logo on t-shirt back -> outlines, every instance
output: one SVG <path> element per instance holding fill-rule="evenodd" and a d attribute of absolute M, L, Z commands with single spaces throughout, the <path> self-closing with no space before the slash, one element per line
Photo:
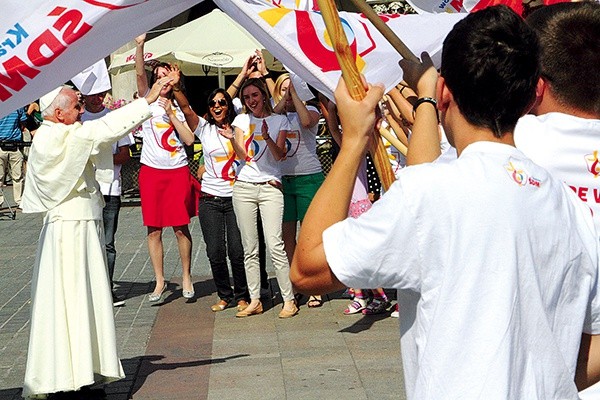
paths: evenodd
<path fill-rule="evenodd" d="M 600 165 L 598 157 L 598 150 L 596 150 L 591 154 L 589 154 L 585 155 L 585 159 L 587 166 L 588 171 L 595 177 L 593 178 L 598 178 L 600 175 Z"/>
<path fill-rule="evenodd" d="M 540 187 L 540 180 L 530 176 L 524 168 L 517 163 L 510 161 L 504 166 L 508 174 L 512 180 L 520 186 L 524 186 L 529 185 L 536 187 Z"/>

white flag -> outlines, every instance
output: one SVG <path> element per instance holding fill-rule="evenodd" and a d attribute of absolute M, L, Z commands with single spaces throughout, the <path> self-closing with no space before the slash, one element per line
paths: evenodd
<path fill-rule="evenodd" d="M 341 74 L 340 68 L 325 28 L 321 15 L 315 8 L 315 0 L 274 0 L 269 2 L 262 0 L 215 0 L 216 4 L 247 30 L 289 69 L 325 95 L 331 98 Z M 369 82 L 382 82 L 389 90 L 402 79 L 402 72 L 398 65 L 400 56 L 372 24 L 361 14 L 345 12 L 340 12 L 340 17 L 359 70 Z M 424 14 L 422 15 L 384 15 L 380 16 L 410 49 L 418 56 L 424 51 L 428 52 L 435 62 L 439 61 L 443 40 L 457 21 L 464 18 L 465 14 Z"/>
<path fill-rule="evenodd" d="M 38 98 L 66 81 L 135 37 L 198 3 L 203 0 L 182 0 L 174 1 L 152 0 L 63 0 L 57 1 L 37 0 L 3 2 L 3 16 L 0 20 L 0 117 Z"/>

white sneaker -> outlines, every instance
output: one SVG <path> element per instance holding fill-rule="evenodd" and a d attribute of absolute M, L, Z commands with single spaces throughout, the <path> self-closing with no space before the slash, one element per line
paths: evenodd
<path fill-rule="evenodd" d="M 399 307 L 397 302 L 394 308 L 394 310 L 390 315 L 390 317 L 395 318 L 399 318 Z"/>

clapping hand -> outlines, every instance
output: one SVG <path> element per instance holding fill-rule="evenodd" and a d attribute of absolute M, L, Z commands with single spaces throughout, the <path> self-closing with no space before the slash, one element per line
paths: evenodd
<path fill-rule="evenodd" d="M 264 140 L 267 140 L 270 136 L 269 137 L 268 125 L 265 119 L 263 119 L 261 129 L 262 136 Z"/>

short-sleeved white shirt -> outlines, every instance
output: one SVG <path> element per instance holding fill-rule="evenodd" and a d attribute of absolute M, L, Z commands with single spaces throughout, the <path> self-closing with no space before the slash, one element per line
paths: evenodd
<path fill-rule="evenodd" d="M 538 117 L 531 115 L 520 118 L 515 130 L 515 142 L 518 148 L 535 162 L 545 168 L 555 177 L 563 181 L 593 210 L 596 229 L 600 234 L 600 119 L 586 119 L 560 113 L 549 113 Z"/>
<path fill-rule="evenodd" d="M 142 124 L 142 132 L 143 142 L 140 162 L 145 165 L 159 169 L 174 169 L 179 168 L 188 164 L 187 157 L 184 146 L 173 127 L 163 107 L 159 106 L 158 100 L 150 105 L 152 112 L 152 117 Z M 179 108 L 175 107 L 176 116 L 180 121 L 185 122 L 185 117 Z"/>
<path fill-rule="evenodd" d="M 323 234 L 324 247 L 328 262 L 337 278 L 347 286 L 368 288 L 385 287 L 403 289 L 400 315 L 405 382 L 408 399 L 577 399 L 574 374 L 582 331 L 600 334 L 600 309 L 594 297 L 598 283 L 598 245 L 590 213 L 568 188 L 511 146 L 488 142 L 477 142 L 465 148 L 460 158 L 450 163 L 417 165 L 401 170 L 398 179 L 372 209 L 356 219 L 347 219 L 330 227 Z"/>
<path fill-rule="evenodd" d="M 265 118 L 257 118 L 250 114 L 239 114 L 231 125 L 238 128 L 244 132 L 244 143 L 248 155 L 246 160 L 242 160 L 238 166 L 237 179 L 248 182 L 266 182 L 273 179 L 281 182 L 281 162 L 275 159 L 262 136 L 262 121 L 266 119 L 271 139 L 277 141 L 278 132 L 287 130 L 287 119 L 284 115 L 272 114 Z"/>
<path fill-rule="evenodd" d="M 232 188 L 235 177 L 235 171 L 239 161 L 233 148 L 231 141 L 218 133 L 216 125 L 208 123 L 205 119 L 201 118 L 199 124 L 194 134 L 198 137 L 202 144 L 206 172 L 202 175 L 202 191 L 215 196 L 224 197 L 232 197 Z"/>
<path fill-rule="evenodd" d="M 318 131 L 318 124 L 310 128 L 302 128 L 299 117 L 296 112 L 289 112 L 286 116 L 288 120 L 288 129 L 286 137 L 286 159 L 281 162 L 282 175 L 306 175 L 318 173 L 322 171 L 322 167 L 316 153 L 316 138 Z M 307 109 L 318 113 L 318 109 L 311 105 L 306 105 Z"/>

